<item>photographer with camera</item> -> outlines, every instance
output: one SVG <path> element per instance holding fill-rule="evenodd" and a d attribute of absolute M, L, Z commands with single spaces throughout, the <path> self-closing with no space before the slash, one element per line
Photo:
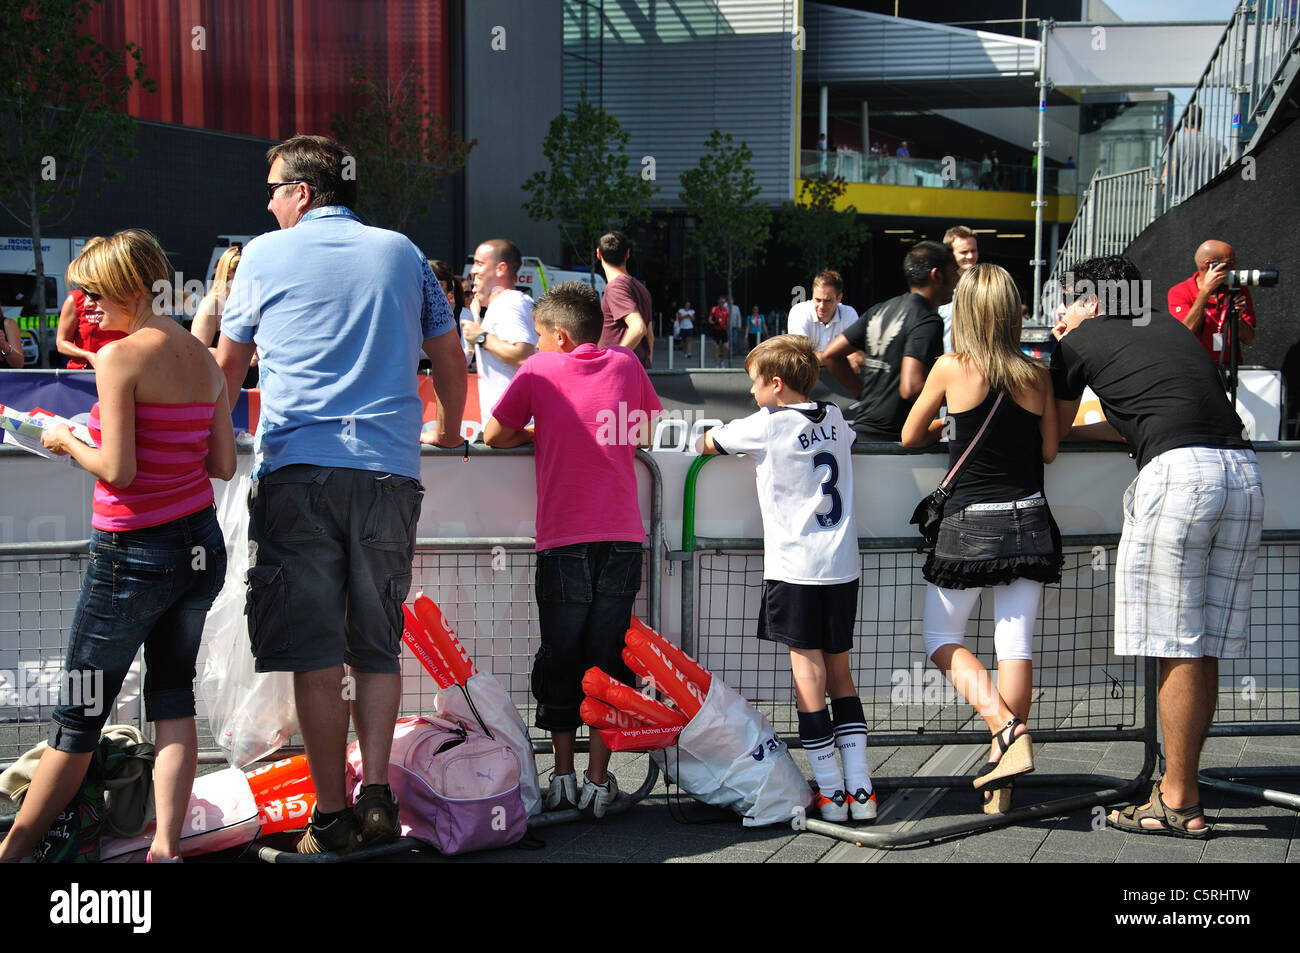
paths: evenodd
<path fill-rule="evenodd" d="M 1254 338 L 1257 321 L 1251 296 L 1244 288 L 1232 288 L 1231 272 L 1237 268 L 1234 250 L 1226 242 L 1208 239 L 1200 245 L 1195 254 L 1196 272 L 1189 278 L 1169 289 L 1167 300 L 1169 312 L 1197 336 L 1218 367 L 1222 369 L 1235 365 L 1230 347 L 1232 332 L 1229 312 L 1234 310 L 1239 320 L 1240 342 L 1236 347 L 1236 363 L 1240 362 L 1240 345 L 1249 345 Z"/>

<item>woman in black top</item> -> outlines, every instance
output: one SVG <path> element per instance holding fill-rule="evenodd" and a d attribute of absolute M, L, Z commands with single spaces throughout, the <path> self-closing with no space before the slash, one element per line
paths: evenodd
<path fill-rule="evenodd" d="M 1020 352 L 1021 302 L 1011 275 L 996 265 L 980 264 L 964 273 L 954 293 L 953 341 L 957 353 L 941 357 L 933 367 L 903 429 L 903 444 L 918 447 L 948 438 L 950 469 L 967 449 L 996 404 L 985 435 L 966 460 L 954 481 L 936 546 L 922 569 L 928 585 L 923 629 L 927 653 L 982 716 L 992 732 L 990 759 L 974 780 L 988 814 L 1009 809 L 1011 778 L 1033 769 L 1031 740 L 1026 727 L 1032 692 L 1032 637 L 1044 583 L 1059 581 L 1062 560 L 1059 534 L 1043 496 L 1043 464 L 1054 459 L 1059 441 L 1053 394 L 1047 369 Z M 996 688 L 986 668 L 963 644 L 966 626 L 980 592 L 986 587 L 993 589 L 998 676 Z M 935 419 L 940 407 L 947 404 L 948 418 Z"/>

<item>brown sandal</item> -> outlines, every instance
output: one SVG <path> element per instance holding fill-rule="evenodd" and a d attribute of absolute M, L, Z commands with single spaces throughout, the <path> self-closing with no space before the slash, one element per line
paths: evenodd
<path fill-rule="evenodd" d="M 1204 839 L 1208 837 L 1210 830 L 1208 824 L 1198 829 L 1188 829 L 1187 824 L 1192 820 L 1205 817 L 1200 802 L 1179 810 L 1170 809 L 1162 800 L 1159 781 L 1153 784 L 1148 806 L 1131 804 L 1120 810 L 1111 811 L 1107 816 L 1108 826 L 1130 833 L 1162 835 L 1191 839 Z M 1155 819 L 1161 823 L 1158 827 L 1145 826 L 1142 822 L 1146 819 Z"/>

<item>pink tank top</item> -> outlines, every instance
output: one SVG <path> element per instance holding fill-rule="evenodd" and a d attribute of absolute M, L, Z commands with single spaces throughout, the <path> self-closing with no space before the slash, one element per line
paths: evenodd
<path fill-rule="evenodd" d="M 207 440 L 213 417 L 215 403 L 191 403 L 177 404 L 137 403 L 135 432 L 137 473 L 129 488 L 120 489 L 102 480 L 96 482 L 93 498 L 92 527 L 105 531 L 118 531 L 154 527 L 197 512 L 214 503 L 214 493 L 206 468 Z M 98 401 L 91 410 L 88 428 L 97 447 L 102 444 Z"/>

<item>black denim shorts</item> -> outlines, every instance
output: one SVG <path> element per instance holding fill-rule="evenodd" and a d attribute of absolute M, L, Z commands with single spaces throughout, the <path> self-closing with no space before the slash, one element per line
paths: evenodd
<path fill-rule="evenodd" d="M 1062 562 L 1060 533 L 1048 506 L 1044 504 L 1025 508 L 1001 510 L 974 510 L 969 507 L 945 516 L 941 524 L 935 550 L 926 560 L 922 575 L 930 582 L 943 588 L 960 589 L 1006 584 L 1020 577 L 1047 583 L 1059 582 Z"/>

